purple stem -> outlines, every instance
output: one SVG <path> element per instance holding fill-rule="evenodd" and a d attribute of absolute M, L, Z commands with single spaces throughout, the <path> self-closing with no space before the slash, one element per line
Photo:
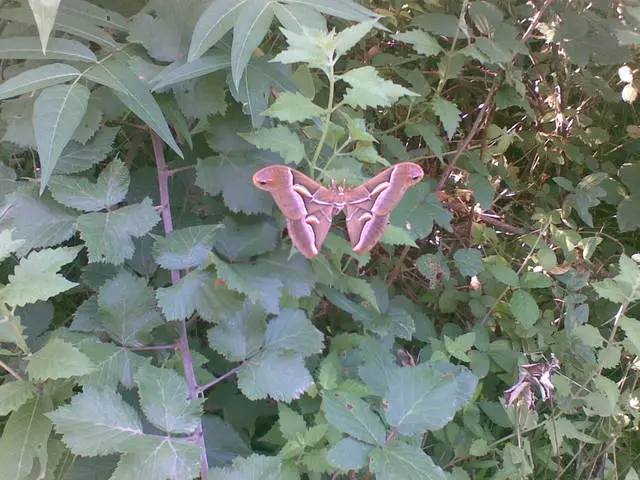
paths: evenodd
<path fill-rule="evenodd" d="M 173 224 L 170 207 L 168 183 L 171 173 L 166 164 L 164 152 L 164 144 L 158 135 L 152 131 L 151 137 L 158 174 L 160 201 L 160 210 L 163 222 L 165 236 L 173 231 Z M 188 336 L 185 319 L 180 322 L 180 337 L 178 341 L 178 346 L 182 354 L 183 368 L 189 392 L 189 397 L 194 400 L 198 398 L 199 394 L 199 389 L 195 375 L 193 361 L 189 347 L 188 340 Z M 208 464 L 203 433 L 201 423 L 194 433 L 195 439 L 201 451 L 200 459 L 201 473 L 201 479 L 206 480 L 208 472 Z M 171 280 L 174 285 L 180 280 L 180 272 L 177 270 L 171 270 Z"/>

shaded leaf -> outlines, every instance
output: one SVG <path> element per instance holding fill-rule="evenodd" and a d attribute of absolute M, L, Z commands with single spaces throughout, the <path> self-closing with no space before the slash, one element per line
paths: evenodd
<path fill-rule="evenodd" d="M 93 362 L 83 353 L 71 344 L 59 339 L 54 338 L 34 354 L 30 359 L 26 369 L 31 379 L 39 380 L 68 378 L 89 374 L 94 368 Z"/>

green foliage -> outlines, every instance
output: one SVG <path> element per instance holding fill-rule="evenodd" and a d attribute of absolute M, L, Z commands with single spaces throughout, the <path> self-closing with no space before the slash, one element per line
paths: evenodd
<path fill-rule="evenodd" d="M 489 0 L 410 2 L 390 0 L 246 0 L 101 2 L 32 0 L 2 3 L 0 119 L 0 353 L 0 479 L 300 479 L 637 478 L 640 329 L 640 201 L 639 126 L 635 116 L 640 10 L 630 2 L 538 2 Z M 263 166 L 287 163 L 323 183 L 358 185 L 399 160 L 418 162 L 427 178 L 409 190 L 393 212 L 380 244 L 364 256 L 353 253 L 339 217 L 318 256 L 311 261 L 298 254 L 283 231 L 286 223 L 269 195 L 252 184 L 252 175 Z"/>

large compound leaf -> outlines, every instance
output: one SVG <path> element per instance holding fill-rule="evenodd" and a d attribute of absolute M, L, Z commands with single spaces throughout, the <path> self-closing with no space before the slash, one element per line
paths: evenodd
<path fill-rule="evenodd" d="M 159 214 L 152 204 L 150 199 L 146 198 L 142 203 L 127 206 L 108 212 L 101 212 L 85 214 L 78 218 L 78 229 L 82 238 L 86 243 L 90 262 L 106 262 L 118 265 L 133 257 L 134 251 L 133 237 L 138 238 L 147 234 L 160 219 Z"/>
<path fill-rule="evenodd" d="M 43 90 L 35 101 L 33 115 L 33 126 L 42 170 L 41 176 L 40 193 L 44 191 L 58 159 L 64 148 L 71 138 L 83 117 L 87 108 L 90 93 L 87 87 L 79 83 L 69 85 L 60 85 L 49 87 Z"/>
<path fill-rule="evenodd" d="M 53 421 L 57 432 L 63 435 L 63 441 L 76 454 L 86 456 L 104 455 L 123 451 L 123 445 L 133 438 L 143 435 L 142 426 L 140 419 L 134 409 L 123 401 L 121 397 L 115 391 L 104 389 L 86 388 L 83 392 L 74 396 L 70 404 L 63 406 L 48 414 L 49 418 Z"/>

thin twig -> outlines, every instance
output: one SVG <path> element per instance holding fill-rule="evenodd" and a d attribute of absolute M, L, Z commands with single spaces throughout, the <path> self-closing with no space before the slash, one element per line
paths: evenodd
<path fill-rule="evenodd" d="M 246 362 L 246 360 L 221 376 L 217 378 L 205 385 L 199 387 L 198 389 L 199 393 L 202 393 L 215 385 L 220 382 L 235 374 Z"/>
<path fill-rule="evenodd" d="M 173 231 L 173 224 L 170 207 L 168 182 L 170 177 L 169 169 L 167 167 L 164 152 L 164 145 L 162 139 L 152 130 L 151 137 L 158 174 L 161 213 L 165 236 Z M 184 373 L 189 393 L 189 397 L 194 400 L 199 397 L 199 389 L 195 373 L 193 360 L 189 346 L 187 329 L 185 320 L 181 320 L 179 324 L 180 336 L 178 342 L 178 346 L 181 352 Z M 200 463 L 201 479 L 206 479 L 208 474 L 208 463 L 202 428 L 200 423 L 194 433 L 198 447 L 200 448 Z M 170 272 L 172 284 L 177 284 L 180 279 L 180 273 L 177 269 Z"/>
<path fill-rule="evenodd" d="M 390 286 L 394 283 L 400 273 L 402 267 L 410 249 L 410 246 L 405 246 L 394 268 L 391 273 L 390 273 L 386 283 Z"/>
<path fill-rule="evenodd" d="M 17 380 L 23 380 L 21 376 L 14 370 L 1 360 L 0 361 L 0 367 L 7 371 L 10 374 Z"/>
<path fill-rule="evenodd" d="M 544 12 L 551 4 L 555 0 L 546 0 L 541 7 L 532 18 L 532 21 L 525 33 L 521 39 L 523 43 L 530 37 L 540 21 L 541 17 Z"/>
<path fill-rule="evenodd" d="M 491 88 L 488 93 L 478 114 L 468 134 L 460 145 L 451 161 L 450 161 L 437 186 L 436 192 L 443 190 L 445 183 L 455 166 L 458 160 L 467 149 L 473 140 L 480 127 L 483 122 L 486 113 L 490 107 L 494 96 L 500 83 L 499 78 L 496 77 Z"/>

